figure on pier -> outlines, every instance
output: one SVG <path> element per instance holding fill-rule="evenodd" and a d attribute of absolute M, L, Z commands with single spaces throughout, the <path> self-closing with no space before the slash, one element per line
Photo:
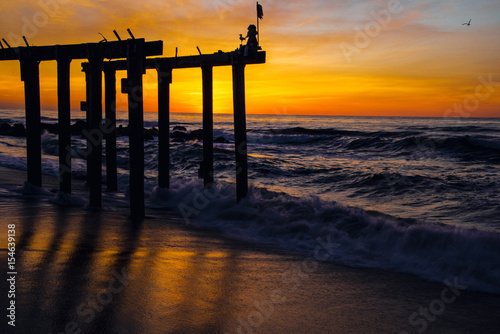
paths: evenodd
<path fill-rule="evenodd" d="M 252 25 L 249 25 L 247 34 L 245 38 L 243 39 L 248 39 L 246 44 L 243 48 L 243 52 L 244 56 L 254 55 L 257 51 L 259 49 L 257 37 L 258 34 L 257 29 L 255 25 L 251 24 Z"/>

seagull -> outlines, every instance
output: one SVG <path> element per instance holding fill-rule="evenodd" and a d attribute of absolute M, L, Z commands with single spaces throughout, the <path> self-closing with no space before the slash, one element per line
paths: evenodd
<path fill-rule="evenodd" d="M 465 25 L 470 26 L 471 20 L 471 18 L 468 23 L 464 23 L 461 25 Z"/>

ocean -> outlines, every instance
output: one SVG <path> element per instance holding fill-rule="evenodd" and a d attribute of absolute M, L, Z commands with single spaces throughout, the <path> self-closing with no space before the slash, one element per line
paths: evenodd
<path fill-rule="evenodd" d="M 457 280 L 471 290 L 500 294 L 500 118 L 462 119 L 396 117 L 353 117 L 274 115 L 247 115 L 247 130 L 250 191 L 247 198 L 236 204 L 233 119 L 232 115 L 214 114 L 214 137 L 223 137 L 230 142 L 214 144 L 215 187 L 205 191 L 197 173 L 202 157 L 202 141 L 171 142 L 171 186 L 169 190 L 157 189 L 157 138 L 145 141 L 145 190 L 148 214 L 181 217 L 180 221 L 196 228 L 213 230 L 228 238 L 258 246 L 270 246 L 306 256 L 313 256 L 319 245 L 326 245 L 331 255 L 327 260 L 353 267 L 376 268 L 413 274 L 431 281 Z M 104 210 L 126 210 L 128 187 L 128 137 L 118 137 L 119 190 L 117 194 L 104 193 Z M 26 170 L 25 137 L 0 136 L 0 166 Z M 42 137 L 42 166 L 44 174 L 58 176 L 58 134 L 44 133 Z M 85 139 L 73 135 L 73 178 L 85 180 Z M 188 132 L 202 128 L 202 116 L 198 114 L 175 114 L 171 116 L 171 128 L 182 125 Z M 0 123 L 24 123 L 24 110 L 1 109 Z M 69 201 L 82 206 L 89 198 L 86 192 L 76 190 Z M 0 201 L 20 192 L 18 188 L 6 185 L 0 191 Z M 44 110 L 41 122 L 57 123 L 57 111 Z M 145 128 L 157 127 L 157 113 L 145 113 Z M 127 112 L 117 112 L 118 125 L 127 126 Z M 56 195 L 46 191 L 42 195 L 49 205 L 57 201 Z M 75 111 L 71 121 L 84 120 L 84 113 Z"/>

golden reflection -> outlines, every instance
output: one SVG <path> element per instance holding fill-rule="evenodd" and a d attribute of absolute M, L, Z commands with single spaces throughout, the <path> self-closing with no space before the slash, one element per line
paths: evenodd
<path fill-rule="evenodd" d="M 267 155 L 258 154 L 254 153 L 250 153 L 247 155 L 255 158 L 275 159 L 276 157 L 271 156 Z"/>
<path fill-rule="evenodd" d="M 134 306 L 143 309 L 154 307 L 155 311 L 154 316 L 149 313 L 143 314 L 144 320 L 143 326 L 154 332 L 159 331 L 172 332 L 177 329 L 196 328 L 201 332 L 208 332 L 208 329 L 221 326 L 228 310 L 229 296 L 235 296 L 231 289 L 232 283 L 237 277 L 233 275 L 237 268 L 235 255 L 230 251 L 208 251 L 200 252 L 190 247 L 164 247 L 160 250 L 142 249 L 136 253 L 136 260 L 131 268 L 131 274 L 135 277 L 135 281 L 140 280 L 140 284 L 135 284 L 126 292 L 131 295 L 142 294 L 138 300 L 148 304 Z M 181 243 L 188 246 L 193 241 L 175 237 L 164 241 L 166 245 Z"/>

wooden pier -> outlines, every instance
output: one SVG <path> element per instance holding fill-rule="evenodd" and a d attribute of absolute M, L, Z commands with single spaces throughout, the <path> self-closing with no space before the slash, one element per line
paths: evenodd
<path fill-rule="evenodd" d="M 0 50 L 0 60 L 20 60 L 21 79 L 24 83 L 25 93 L 27 144 L 27 182 L 42 187 L 41 148 L 41 119 L 39 62 L 57 60 L 59 145 L 59 180 L 61 192 L 71 193 L 71 156 L 70 65 L 72 60 L 88 60 L 81 65 L 86 77 L 86 101 L 82 103 L 82 110 L 86 111 L 87 127 L 83 133 L 87 139 L 87 182 L 89 186 L 89 207 L 100 208 L 102 201 L 102 139 L 106 139 L 106 174 L 108 191 L 117 191 L 116 134 L 116 71 L 127 71 L 127 77 L 121 81 L 122 93 L 128 94 L 130 162 L 130 206 L 132 219 L 142 219 L 145 214 L 144 191 L 144 144 L 143 121 L 143 79 L 146 69 L 156 69 L 158 76 L 158 122 L 159 132 L 158 155 L 158 187 L 170 188 L 170 151 L 169 147 L 170 125 L 170 85 L 172 81 L 172 70 L 186 68 L 201 68 L 203 93 L 203 163 L 202 170 L 205 188 L 210 188 L 214 181 L 213 132 L 213 66 L 232 66 L 237 200 L 244 198 L 248 191 L 248 176 L 245 99 L 245 66 L 251 64 L 261 64 L 266 62 L 266 52 L 260 51 L 246 58 L 238 52 L 222 52 L 181 57 L 149 57 L 162 55 L 163 41 L 147 42 L 143 39 L 131 39 L 123 41 L 36 47 L 19 47 Z M 103 124 L 102 87 L 103 72 L 104 74 L 105 121 Z"/>

